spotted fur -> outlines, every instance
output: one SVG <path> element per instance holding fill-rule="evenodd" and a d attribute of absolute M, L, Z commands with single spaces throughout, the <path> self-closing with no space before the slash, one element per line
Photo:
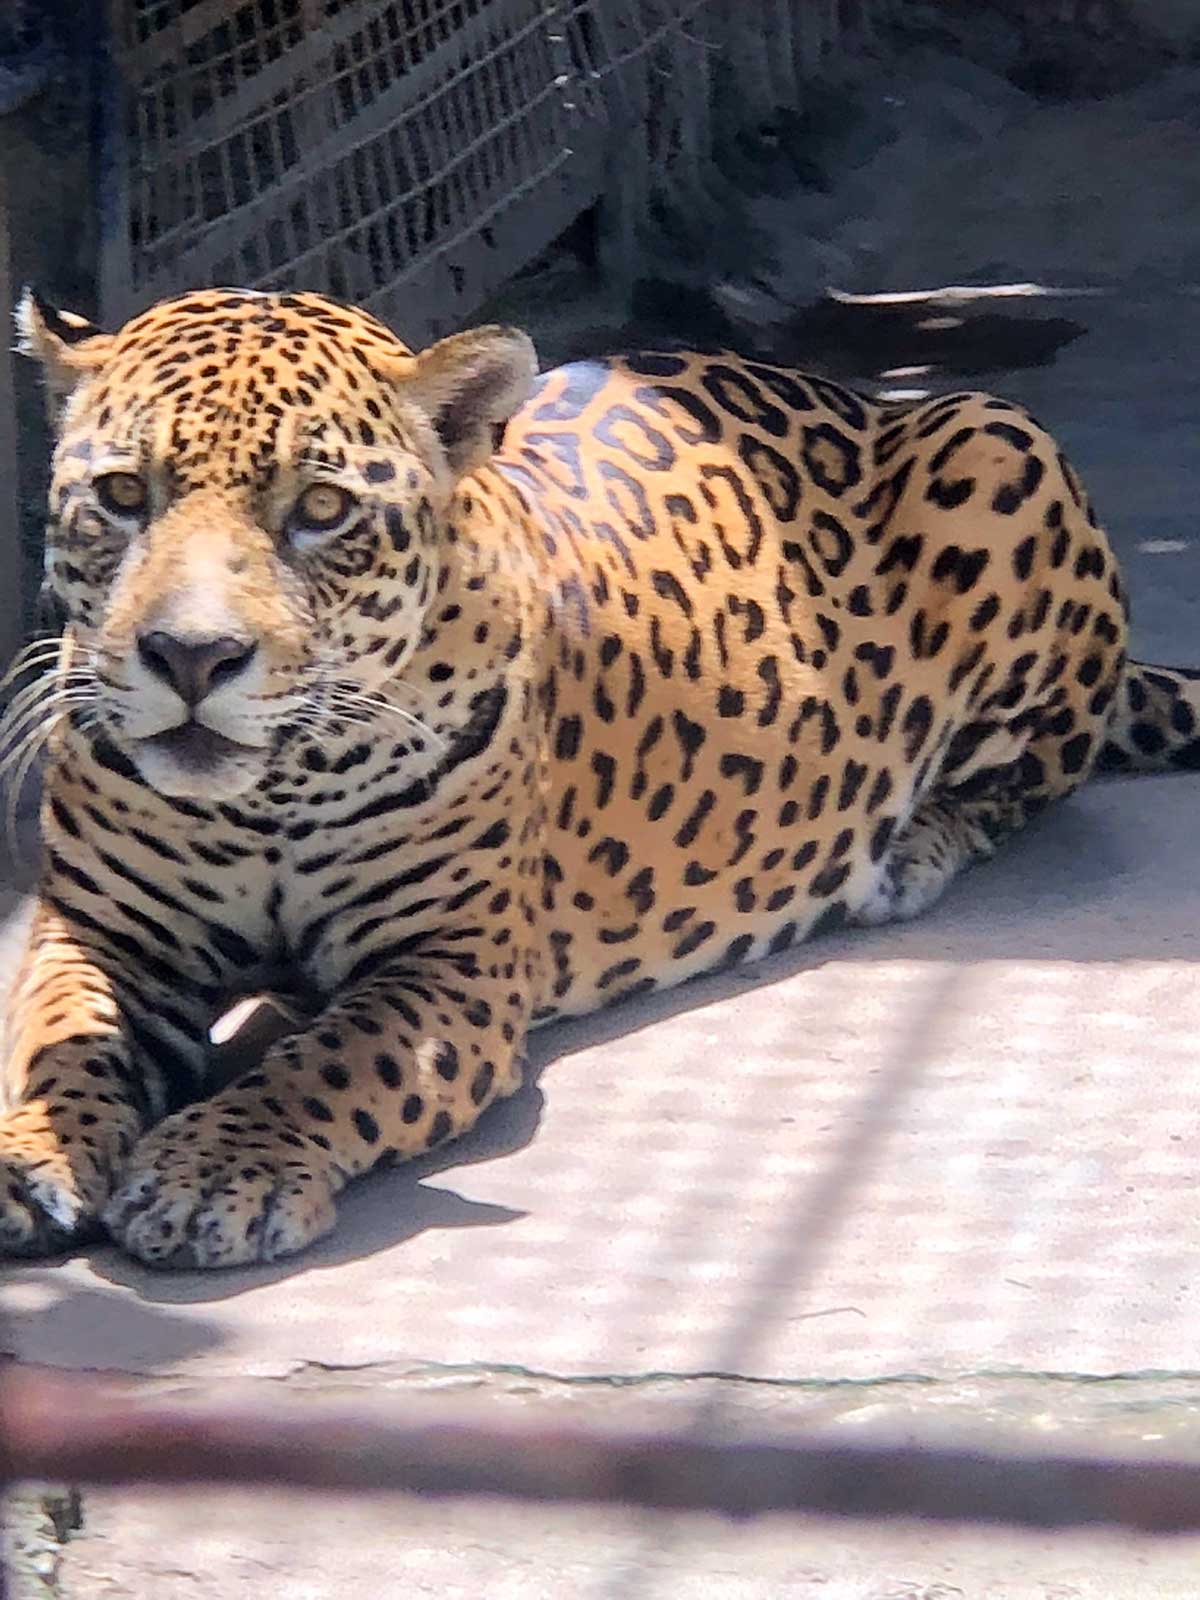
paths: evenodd
<path fill-rule="evenodd" d="M 1107 738 L 1110 762 L 1196 764 L 1195 684 L 1185 675 L 1126 665 L 1126 595 L 1110 548 L 1056 443 L 1019 407 L 976 393 L 881 407 L 826 381 L 728 355 L 653 354 L 572 365 L 539 378 L 525 337 L 499 328 L 458 335 L 415 357 L 374 319 L 316 297 L 205 290 L 157 306 L 110 336 L 30 298 L 20 322 L 59 411 L 46 580 L 65 618 L 44 814 L 45 856 L 35 921 L 8 1023 L 7 1115 L 0 1125 L 0 1244 L 11 1253 L 40 1253 L 84 1235 L 101 1215 L 113 1236 L 145 1261 L 212 1267 L 296 1251 L 332 1226 L 337 1190 L 386 1156 L 410 1157 L 463 1133 L 495 1098 L 514 1091 L 530 1025 L 786 948 L 822 927 L 914 916 L 970 861 L 1086 778 Z M 268 1049 L 260 1065 L 205 1100 L 209 1028 L 232 994 L 265 986 L 306 992 L 316 1018 Z"/>

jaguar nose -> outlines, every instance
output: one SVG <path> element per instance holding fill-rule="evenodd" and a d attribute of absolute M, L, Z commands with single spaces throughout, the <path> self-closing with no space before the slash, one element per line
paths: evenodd
<path fill-rule="evenodd" d="M 216 689 L 230 681 L 246 668 L 256 653 L 256 645 L 230 636 L 204 637 L 178 636 L 159 629 L 141 634 L 136 642 L 139 657 L 150 672 L 173 689 L 187 705 L 194 706 Z"/>

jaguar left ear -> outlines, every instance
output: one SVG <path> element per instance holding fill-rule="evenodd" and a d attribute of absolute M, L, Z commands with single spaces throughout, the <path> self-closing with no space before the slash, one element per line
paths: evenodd
<path fill-rule="evenodd" d="M 445 450 L 451 469 L 457 478 L 479 467 L 494 451 L 494 430 L 505 423 L 532 393 L 538 369 L 536 352 L 530 337 L 513 327 L 486 326 L 445 337 L 408 362 L 399 380 L 405 400 L 417 405 L 430 420 Z"/>
<path fill-rule="evenodd" d="M 53 308 L 34 288 L 26 288 L 15 312 L 19 351 L 40 363 L 53 410 L 68 397 L 80 382 L 103 365 L 111 349 L 112 338 L 82 316 Z"/>

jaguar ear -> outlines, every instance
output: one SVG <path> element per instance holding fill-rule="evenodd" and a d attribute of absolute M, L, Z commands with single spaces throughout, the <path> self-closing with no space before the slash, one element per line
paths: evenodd
<path fill-rule="evenodd" d="M 52 417 L 78 384 L 102 365 L 111 350 L 112 338 L 86 319 L 74 313 L 61 311 L 50 305 L 35 289 L 27 287 L 16 309 L 17 349 L 40 364 L 46 384 Z"/>
<path fill-rule="evenodd" d="M 402 379 L 404 398 L 419 407 L 433 425 L 456 478 L 478 468 L 495 449 L 495 430 L 503 425 L 531 394 L 538 369 L 535 347 L 527 335 L 513 327 L 487 326 L 447 336 L 407 363 Z"/>

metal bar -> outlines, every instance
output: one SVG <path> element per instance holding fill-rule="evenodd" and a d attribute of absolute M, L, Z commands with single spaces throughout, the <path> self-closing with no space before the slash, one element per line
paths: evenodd
<path fill-rule="evenodd" d="M 21 641 L 23 584 L 16 403 L 14 362 L 8 338 L 0 342 L 0 591 L 6 598 L 0 610 L 0 661 L 6 664 Z M 17 286 L 13 279 L 9 231 L 18 225 L 18 210 L 9 202 L 9 176 L 6 159 L 0 151 L 0 308 L 5 316 L 16 301 Z"/>
<path fill-rule="evenodd" d="M 130 215 L 132 199 L 131 162 L 127 123 L 129 105 L 128 86 L 115 65 L 115 52 L 125 8 L 123 0 L 109 0 L 105 23 L 107 48 L 98 49 L 95 74 L 99 130 L 97 203 L 99 252 L 98 271 L 98 308 L 101 322 L 117 326 L 127 314 L 133 270 L 130 234 Z"/>
<path fill-rule="evenodd" d="M 12 1366 L 0 1378 L 0 1482 L 40 1479 L 96 1485 L 267 1485 L 335 1491 L 390 1491 L 445 1497 L 486 1495 L 518 1500 L 637 1506 L 662 1511 L 706 1511 L 741 1517 L 781 1512 L 856 1518 L 906 1516 L 946 1523 L 985 1523 L 1044 1529 L 1104 1525 L 1157 1534 L 1200 1532 L 1200 1462 L 1000 1453 L 910 1445 L 758 1442 L 732 1443 L 659 1434 L 622 1436 L 581 1429 L 525 1429 L 380 1420 L 378 1410 L 298 1415 L 240 1405 L 236 1411 L 195 1411 L 138 1399 L 94 1378 Z"/>

